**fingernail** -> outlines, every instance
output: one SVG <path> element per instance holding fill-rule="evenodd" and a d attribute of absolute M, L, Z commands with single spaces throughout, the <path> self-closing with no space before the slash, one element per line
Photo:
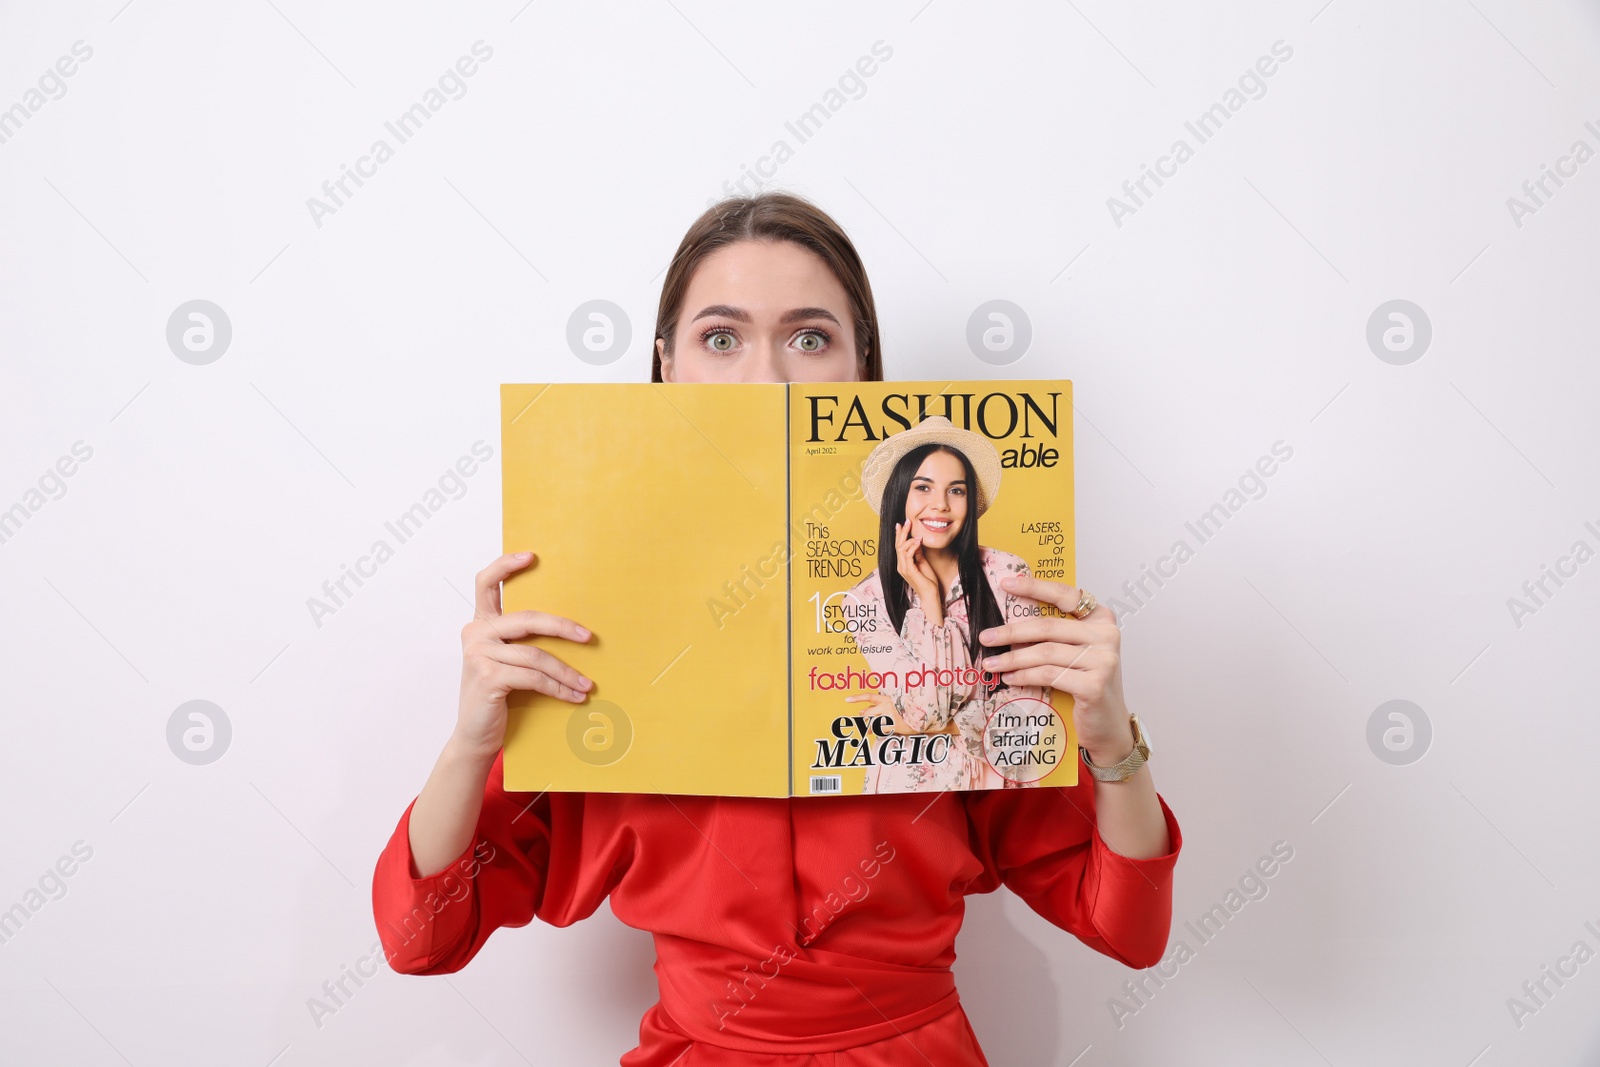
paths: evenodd
<path fill-rule="evenodd" d="M 531 558 L 532 553 L 527 551 L 516 553 L 513 558 L 521 560 Z"/>
<path fill-rule="evenodd" d="M 591 632 L 586 628 L 580 625 L 576 626 L 577 633 L 580 638 L 587 639 L 591 636 Z"/>

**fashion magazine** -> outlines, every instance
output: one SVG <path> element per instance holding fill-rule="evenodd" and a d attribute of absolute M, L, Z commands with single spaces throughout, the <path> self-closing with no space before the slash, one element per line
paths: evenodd
<path fill-rule="evenodd" d="M 503 611 L 533 609 L 582 619 L 594 635 L 587 643 L 540 636 L 529 639 L 597 682 L 582 704 L 523 690 L 511 693 L 504 765 L 507 789 L 755 796 L 843 795 L 1076 784 L 1078 760 L 1069 695 L 1042 685 L 1008 685 L 984 663 L 1007 646 L 979 644 L 978 632 L 1062 610 L 1003 588 L 1001 579 L 1020 574 L 1071 585 L 1075 580 L 1071 382 L 1054 380 L 718 384 L 508 384 L 501 386 L 504 550 L 535 552 L 535 564 L 504 583 Z"/>

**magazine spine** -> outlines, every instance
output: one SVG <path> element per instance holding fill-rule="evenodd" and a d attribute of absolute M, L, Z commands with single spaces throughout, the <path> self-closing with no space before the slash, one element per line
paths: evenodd
<path fill-rule="evenodd" d="M 785 432 L 783 436 L 785 477 L 784 503 L 786 560 L 785 565 L 785 621 L 786 649 L 785 691 L 787 706 L 787 757 L 786 761 L 787 793 L 792 798 L 795 794 L 793 749 L 795 724 L 793 709 L 794 702 L 793 651 L 793 606 L 792 573 L 794 556 L 792 510 L 793 496 L 791 483 L 793 452 L 790 419 L 792 408 L 791 385 L 786 383 L 783 388 L 783 399 Z"/>

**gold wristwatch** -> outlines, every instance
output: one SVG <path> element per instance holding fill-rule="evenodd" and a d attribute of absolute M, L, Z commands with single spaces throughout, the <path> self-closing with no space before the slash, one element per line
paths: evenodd
<path fill-rule="evenodd" d="M 1134 737 L 1134 746 L 1132 752 L 1118 764 L 1108 767 L 1100 767 L 1093 764 L 1086 750 L 1080 745 L 1081 756 L 1092 777 L 1101 782 L 1123 782 L 1139 770 L 1147 761 L 1150 755 L 1150 748 L 1147 735 L 1142 731 L 1137 715 L 1130 713 L 1130 722 Z"/>

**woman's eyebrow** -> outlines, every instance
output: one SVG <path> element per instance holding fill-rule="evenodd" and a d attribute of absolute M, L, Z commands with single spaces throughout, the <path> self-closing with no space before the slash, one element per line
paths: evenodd
<path fill-rule="evenodd" d="M 784 314 L 779 321 L 784 324 L 807 319 L 819 318 L 829 320 L 840 326 L 838 319 L 827 309 L 819 307 L 804 307 L 794 309 Z"/>
<path fill-rule="evenodd" d="M 751 316 L 744 310 L 730 305 L 721 304 L 708 306 L 695 315 L 691 322 L 707 317 L 722 317 L 747 323 L 752 321 Z M 786 324 L 797 321 L 820 318 L 840 324 L 836 316 L 825 308 L 817 307 L 804 307 L 790 310 L 782 316 L 779 323 Z"/>
<path fill-rule="evenodd" d="M 744 322 L 752 321 L 750 315 L 741 309 L 728 305 L 721 304 L 708 306 L 700 311 L 691 321 L 697 321 L 702 318 L 709 317 L 722 317 Z"/>
<path fill-rule="evenodd" d="M 913 483 L 918 481 L 935 482 L 930 476 L 914 475 L 912 479 Z M 953 485 L 965 485 L 967 480 L 963 477 L 951 480 L 948 484 Z"/>

